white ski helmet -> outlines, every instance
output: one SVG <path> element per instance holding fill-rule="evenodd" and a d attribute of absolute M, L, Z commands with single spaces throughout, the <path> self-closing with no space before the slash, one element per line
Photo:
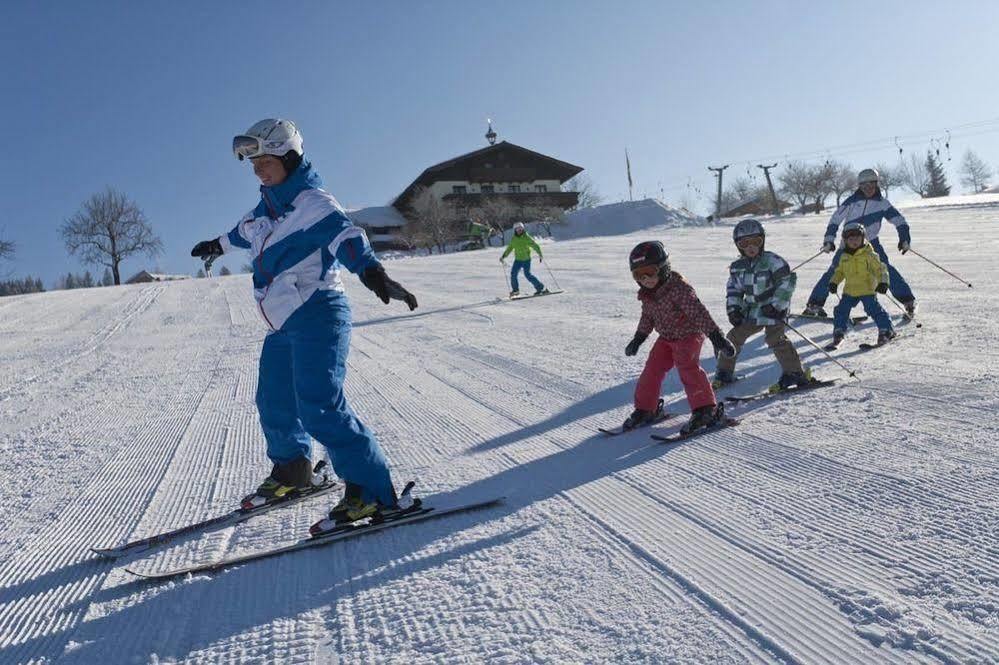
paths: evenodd
<path fill-rule="evenodd" d="M 524 231 L 525 230 L 525 226 L 523 222 L 516 222 L 513 226 L 513 227 L 514 232 L 520 231 Z"/>
<path fill-rule="evenodd" d="M 268 155 L 283 157 L 294 151 L 299 158 L 304 154 L 302 135 L 292 121 L 281 119 L 265 119 L 256 123 L 243 134 L 234 137 L 232 147 L 234 153 L 238 160 Z"/>
<path fill-rule="evenodd" d="M 880 176 L 877 170 L 872 168 L 865 168 L 859 172 L 857 179 L 858 185 L 866 183 L 873 183 L 877 184 L 880 180 Z"/>
<path fill-rule="evenodd" d="M 765 231 L 761 223 L 755 219 L 746 219 L 741 221 L 733 228 L 733 242 L 735 243 L 740 254 L 744 254 L 743 249 L 738 246 L 739 241 L 745 238 L 753 237 L 757 237 L 761 238 L 762 242 L 760 246 L 761 253 L 765 246 Z"/>

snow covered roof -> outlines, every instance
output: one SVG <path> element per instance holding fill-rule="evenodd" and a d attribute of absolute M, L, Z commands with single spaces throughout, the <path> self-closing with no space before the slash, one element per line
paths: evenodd
<path fill-rule="evenodd" d="M 552 227 L 552 232 L 557 239 L 574 239 L 588 237 L 619 235 L 656 227 L 674 227 L 703 225 L 707 223 L 704 218 L 676 208 L 656 199 L 643 199 L 645 200 L 622 202 L 577 210 L 567 214 L 565 223 Z"/>
<path fill-rule="evenodd" d="M 407 221 L 397 209 L 391 206 L 373 206 L 359 209 L 347 210 L 347 214 L 352 221 L 359 226 L 371 228 L 378 227 L 390 227 L 399 228 L 407 224 Z"/>

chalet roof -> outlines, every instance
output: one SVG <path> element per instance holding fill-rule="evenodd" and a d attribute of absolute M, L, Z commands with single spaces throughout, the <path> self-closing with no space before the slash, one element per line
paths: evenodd
<path fill-rule="evenodd" d="M 398 208 L 412 196 L 417 187 L 430 185 L 439 180 L 450 179 L 445 176 L 446 172 L 462 165 L 462 163 L 479 161 L 493 153 L 504 153 L 516 155 L 526 161 L 533 162 L 544 168 L 546 176 L 564 182 L 584 170 L 583 168 L 502 140 L 501 142 L 458 156 L 426 168 L 391 204 Z"/>

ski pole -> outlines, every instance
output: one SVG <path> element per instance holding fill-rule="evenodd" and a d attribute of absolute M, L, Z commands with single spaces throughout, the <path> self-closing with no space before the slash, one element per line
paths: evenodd
<path fill-rule="evenodd" d="M 556 290 L 562 290 L 558 283 L 556 279 L 552 270 L 548 264 L 548 262 L 543 260 L 543 257 L 538 259 L 544 264 L 550 275 L 555 286 Z"/>
<path fill-rule="evenodd" d="M 793 268 L 792 268 L 790 272 L 795 272 L 799 268 L 825 253 L 822 249 L 820 251 L 811 257 L 807 259 Z"/>
<path fill-rule="evenodd" d="M 905 319 L 909 321 L 914 321 L 914 316 L 910 315 L 903 305 L 889 293 L 885 293 L 884 295 L 899 308 L 902 312 Z M 916 325 L 917 328 L 921 328 L 922 324 L 917 322 Z"/>
<path fill-rule="evenodd" d="M 507 284 L 507 291 L 510 292 L 511 290 L 511 286 L 508 273 L 507 273 L 505 261 L 501 259 L 500 264 L 501 262 L 501 269 L 503 273 L 505 280 Z"/>
<path fill-rule="evenodd" d="M 951 272 L 947 270 L 938 264 L 914 250 L 910 247 L 908 251 L 912 253 L 926 261 L 937 268 L 961 282 L 965 284 L 970 288 L 972 288 L 972 284 L 968 282 Z"/>
<path fill-rule="evenodd" d="M 835 358 L 828 352 L 817 344 L 812 340 L 797 329 L 797 328 L 786 321 L 784 321 L 785 326 L 790 329 L 803 339 L 814 348 L 821 352 L 841 368 L 848 373 L 850 377 L 860 381 L 855 372 L 850 370 Z"/>

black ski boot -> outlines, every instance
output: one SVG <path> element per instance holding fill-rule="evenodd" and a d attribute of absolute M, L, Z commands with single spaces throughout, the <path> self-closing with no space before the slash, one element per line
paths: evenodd
<path fill-rule="evenodd" d="M 828 318 L 828 316 L 822 305 L 815 303 L 807 303 L 802 315 L 815 317 Z"/>
<path fill-rule="evenodd" d="M 810 370 L 806 370 L 802 372 L 789 372 L 783 373 L 776 384 L 770 388 L 770 393 L 782 392 L 797 387 L 801 387 L 809 385 L 813 381 Z"/>
<path fill-rule="evenodd" d="M 713 389 L 717 390 L 727 385 L 734 383 L 736 379 L 734 372 L 721 369 L 717 369 L 714 377 L 712 381 L 712 385 Z"/>
<path fill-rule="evenodd" d="M 623 423 L 622 428 L 627 431 L 653 422 L 663 413 L 664 400 L 660 399 L 654 411 L 638 409 L 635 409 L 627 419 Z"/>
<path fill-rule="evenodd" d="M 315 473 L 311 462 L 307 457 L 301 457 L 286 463 L 274 464 L 270 475 L 263 481 L 254 494 L 247 496 L 241 503 L 244 510 L 255 508 L 299 490 L 312 487 L 314 483 L 314 475 L 320 473 L 326 462 L 317 463 Z"/>
<path fill-rule="evenodd" d="M 841 344 L 845 338 L 845 332 L 834 329 L 832 341 L 823 348 L 827 351 L 832 351 L 837 349 Z"/>
<path fill-rule="evenodd" d="M 534 295 L 536 296 L 540 295 L 549 294 L 550 292 L 546 287 L 542 287 L 542 288 L 536 290 Z"/>
<path fill-rule="evenodd" d="M 519 296 L 519 290 L 512 290 L 509 297 L 512 298 Z"/>
<path fill-rule="evenodd" d="M 891 329 L 885 330 L 879 330 L 878 338 L 875 344 L 876 346 L 880 346 L 885 344 L 893 339 L 897 337 L 897 333 Z"/>
<path fill-rule="evenodd" d="M 724 418 L 724 405 L 720 403 L 715 405 L 710 405 L 698 408 L 692 411 L 690 419 L 680 430 L 682 435 L 688 435 L 700 429 L 714 425 Z"/>

